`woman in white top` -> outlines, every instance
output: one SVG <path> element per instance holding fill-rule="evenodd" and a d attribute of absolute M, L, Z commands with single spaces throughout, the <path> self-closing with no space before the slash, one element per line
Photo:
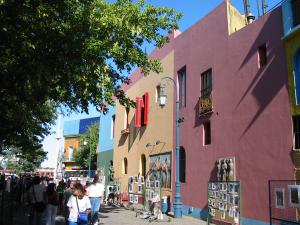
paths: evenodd
<path fill-rule="evenodd" d="M 104 190 L 104 185 L 99 180 L 99 175 L 95 175 L 94 179 L 92 184 L 88 186 L 87 190 L 86 188 L 91 204 L 91 221 L 93 225 L 98 225 L 99 221 L 99 213 L 98 215 L 100 208 L 101 200 L 103 196 Z"/>
<path fill-rule="evenodd" d="M 74 190 L 73 194 L 69 199 L 67 205 L 70 211 L 68 221 L 69 221 L 69 225 L 78 225 L 78 223 L 77 221 L 79 213 L 83 212 L 87 212 L 85 213 L 89 214 L 91 208 L 91 204 L 89 199 L 88 197 L 84 195 L 84 190 L 83 186 L 79 183 L 76 183 L 74 186 Z M 78 213 L 78 208 L 79 210 L 79 212 Z M 77 204 L 78 202 L 78 206 Z"/>

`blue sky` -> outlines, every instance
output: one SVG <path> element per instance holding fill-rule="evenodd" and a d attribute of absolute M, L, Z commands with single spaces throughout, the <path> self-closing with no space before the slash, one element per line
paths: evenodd
<path fill-rule="evenodd" d="M 213 10 L 213 9 L 224 1 L 224 0 L 166 0 L 148 0 L 147 2 L 156 6 L 165 7 L 170 7 L 175 9 L 179 12 L 183 12 L 183 18 L 179 22 L 179 28 L 182 32 Z M 41 165 L 44 167 L 55 167 L 56 152 L 57 148 L 56 134 L 52 134 L 45 138 L 43 144 L 44 150 L 48 152 L 48 160 Z M 62 118 L 62 125 L 63 121 L 79 119 L 91 117 L 99 116 L 99 113 L 92 107 L 90 107 L 90 114 L 76 114 L 74 113 L 67 117 Z M 258 12 L 257 7 L 257 1 L 261 7 L 262 0 L 249 0 L 251 12 L 256 16 Z M 232 0 L 230 1 L 240 12 L 244 13 L 243 4 L 243 0 Z M 278 4 L 282 0 L 266 0 L 267 6 L 267 11 L 271 9 Z M 52 128 L 53 132 L 57 130 L 57 126 L 55 124 Z M 151 51 L 153 47 L 149 46 L 147 53 Z M 63 148 L 61 140 L 60 142 L 60 148 Z M 60 126 L 61 131 L 63 126 Z M 260 11 L 261 14 L 261 8 Z"/>

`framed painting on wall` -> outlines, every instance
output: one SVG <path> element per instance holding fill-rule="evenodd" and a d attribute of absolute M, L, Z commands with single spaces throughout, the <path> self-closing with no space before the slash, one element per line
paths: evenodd
<path fill-rule="evenodd" d="M 276 188 L 275 191 L 275 208 L 277 208 L 284 209 L 285 207 L 285 189 L 283 188 Z"/>

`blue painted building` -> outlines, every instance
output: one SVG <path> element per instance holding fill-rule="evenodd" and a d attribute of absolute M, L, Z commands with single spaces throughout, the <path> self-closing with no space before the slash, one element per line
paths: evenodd
<path fill-rule="evenodd" d="M 114 140 L 115 118 L 115 109 L 113 106 L 109 106 L 109 111 L 105 114 L 101 113 L 100 117 L 100 121 L 99 138 L 99 150 L 97 163 L 97 167 L 104 168 L 105 182 L 107 185 L 111 179 L 110 175 L 111 175 L 110 167 L 113 166 L 113 160 Z"/>

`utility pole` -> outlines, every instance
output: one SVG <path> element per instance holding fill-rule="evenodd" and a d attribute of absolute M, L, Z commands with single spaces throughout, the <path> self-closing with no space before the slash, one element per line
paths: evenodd
<path fill-rule="evenodd" d="M 266 13 L 266 9 L 267 5 L 266 7 L 266 1 L 264 0 L 262 0 L 262 14 L 265 15 Z"/>

